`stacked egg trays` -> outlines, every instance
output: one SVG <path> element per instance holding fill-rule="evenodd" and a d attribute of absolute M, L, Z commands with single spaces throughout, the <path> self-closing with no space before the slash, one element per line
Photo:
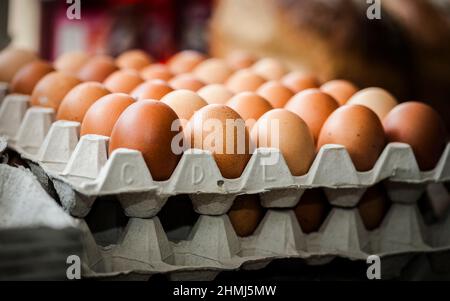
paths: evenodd
<path fill-rule="evenodd" d="M 169 180 L 160 182 L 154 181 L 140 152 L 128 149 L 117 149 L 108 157 L 108 137 L 95 135 L 79 136 L 80 123 L 68 121 L 54 121 L 54 110 L 46 108 L 29 107 L 29 96 L 10 94 L 3 99 L 0 108 L 0 134 L 8 138 L 8 145 L 26 159 L 43 186 L 50 191 L 54 188 L 64 209 L 80 221 L 84 245 L 83 262 L 85 277 L 127 277 L 145 279 L 156 273 L 166 273 L 172 279 L 212 279 L 222 271 L 241 269 L 260 269 L 278 258 L 299 258 L 310 264 L 325 264 L 338 257 L 365 261 L 369 255 L 376 254 L 382 258 L 382 274 L 387 278 L 396 276 L 415 254 L 426 254 L 432 267 L 450 269 L 445 263 L 450 263 L 450 213 L 434 224 L 426 226 L 417 206 L 417 201 L 426 189 L 432 186 L 435 194 L 447 201 L 449 196 L 443 182 L 450 181 L 450 143 L 446 148 L 438 164 L 433 170 L 425 172 L 420 171 L 411 148 L 407 144 L 395 143 L 388 144 L 371 171 L 357 172 L 347 151 L 340 145 L 326 145 L 320 149 L 308 173 L 302 176 L 292 176 L 281 154 L 276 149 L 260 148 L 255 151 L 240 179 L 223 179 L 211 153 L 193 148 L 185 152 Z M 116 196 L 129 220 L 117 244 L 104 247 L 98 245 L 83 218 L 88 214 L 97 197 Z M 195 210 L 200 216 L 186 241 L 170 242 L 157 215 L 169 197 L 188 193 Z M 237 236 L 227 215 L 236 197 L 242 194 L 259 194 L 262 206 L 268 209 L 253 236 L 242 238 Z M 305 190 L 322 187 L 332 208 L 318 232 L 307 234 L 303 233 L 293 210 Z M 357 209 L 358 202 L 367 188 L 384 181 L 392 205 L 379 228 L 373 231 L 366 230 Z M 273 156 L 280 156 L 277 165 L 265 164 Z"/>

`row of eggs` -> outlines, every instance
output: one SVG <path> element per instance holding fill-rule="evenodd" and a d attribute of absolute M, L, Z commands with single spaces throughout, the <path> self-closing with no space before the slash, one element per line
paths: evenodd
<path fill-rule="evenodd" d="M 140 50 L 127 51 L 115 59 L 105 56 L 90 56 L 81 52 L 64 53 L 53 64 L 40 60 L 28 53 L 18 50 L 7 50 L 0 53 L 0 80 L 9 81 L 11 92 L 31 95 L 31 105 L 55 108 L 58 120 L 71 120 L 81 122 L 81 135 L 94 134 L 110 136 L 110 151 L 122 147 L 140 150 L 155 180 L 167 180 L 175 168 L 181 155 L 173 152 L 171 143 L 176 135 L 184 131 L 183 137 L 197 148 L 207 149 L 203 142 L 210 132 L 198 122 L 213 119 L 225 123 L 227 119 L 249 121 L 240 124 L 245 134 L 245 141 L 260 147 L 271 147 L 271 141 L 276 141 L 293 175 L 301 175 L 307 172 L 319 148 L 327 143 L 340 144 L 346 147 L 357 169 L 363 171 L 370 170 L 387 142 L 398 141 L 411 144 L 421 169 L 430 169 L 434 167 L 446 143 L 445 129 L 439 115 L 427 105 L 415 101 L 397 105 L 397 100 L 384 89 L 370 88 L 359 91 L 355 85 L 345 80 L 334 80 L 321 85 L 317 77 L 297 71 L 289 72 L 279 61 L 269 58 L 257 59 L 243 52 L 235 52 L 226 59 L 208 58 L 194 51 L 183 51 L 173 56 L 166 64 L 152 63 L 152 58 Z M 239 236 L 247 236 L 253 231 L 262 215 L 262 209 L 256 196 L 240 196 L 228 215 Z M 326 200 L 312 191 L 304 195 L 295 210 L 304 232 L 316 231 L 324 218 Z M 360 212 L 368 230 L 377 226 L 381 220 L 385 207 L 383 194 L 373 187 L 360 202 Z M 251 156 L 250 148 L 243 153 L 212 152 L 222 175 L 227 178 L 236 178 L 240 176 Z M 230 142 L 237 145 L 235 133 L 227 133 L 225 126 L 221 137 L 225 146 Z M 271 120 L 279 121 L 275 139 L 265 139 L 275 132 L 270 128 Z M 172 131 L 173 122 L 179 119 L 185 120 L 182 128 Z"/>

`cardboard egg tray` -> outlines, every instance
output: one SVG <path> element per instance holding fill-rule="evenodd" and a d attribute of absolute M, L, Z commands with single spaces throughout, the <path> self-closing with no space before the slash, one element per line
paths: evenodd
<path fill-rule="evenodd" d="M 140 152 L 128 149 L 117 149 L 108 157 L 108 137 L 93 135 L 79 136 L 79 122 L 54 121 L 54 111 L 47 108 L 29 107 L 27 95 L 7 95 L 0 108 L 0 135 L 6 136 L 9 145 L 29 161 L 30 167 L 49 191 L 54 187 L 63 207 L 75 217 L 84 218 L 98 196 L 115 195 L 130 219 L 118 243 L 107 247 L 99 247 L 85 224 L 86 276 L 118 276 L 131 273 L 145 278 L 154 273 L 168 273 L 175 279 L 213 278 L 222 270 L 262 268 L 275 258 L 301 258 L 312 264 L 324 264 L 337 256 L 363 261 L 371 254 L 381 255 L 385 274 L 395 274 L 417 253 L 427 253 L 435 260 L 440 256 L 450 263 L 450 216 L 446 215 L 435 225 L 425 226 L 415 203 L 430 185 L 442 195 L 442 202 L 448 202 L 448 194 L 442 183 L 450 180 L 450 143 L 435 169 L 425 172 L 420 171 L 411 149 L 408 145 L 397 143 L 387 145 L 373 169 L 367 172 L 357 172 L 347 151 L 340 145 L 326 145 L 318 153 L 308 173 L 302 176 L 292 176 L 281 154 L 275 149 L 256 149 L 241 177 L 237 179 L 226 179 L 222 177 L 210 152 L 192 149 L 185 152 L 169 180 L 160 182 L 153 180 Z M 169 242 L 157 215 L 169 197 L 177 194 L 188 194 L 197 213 L 201 214 L 188 239 L 177 243 Z M 307 235 L 303 233 L 292 210 L 305 190 L 321 186 L 333 208 L 318 233 Z M 226 214 L 231 207 L 236 196 L 241 194 L 259 194 L 263 206 L 269 209 L 252 237 L 237 238 Z M 379 229 L 371 232 L 366 231 L 356 207 L 366 188 L 384 180 L 393 204 Z M 275 157 L 277 164 L 269 164 Z"/>

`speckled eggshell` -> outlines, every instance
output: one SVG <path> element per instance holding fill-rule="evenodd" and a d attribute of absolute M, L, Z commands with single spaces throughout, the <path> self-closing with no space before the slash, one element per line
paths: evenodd
<path fill-rule="evenodd" d="M 382 151 L 385 145 L 385 138 L 382 124 L 377 116 L 372 110 L 360 105 L 345 105 L 334 111 L 325 122 L 322 128 L 319 136 L 317 148 L 320 149 L 323 145 L 330 144 L 336 144 L 343 145 L 347 150 L 355 166 L 358 171 L 367 171 L 372 169 Z"/>

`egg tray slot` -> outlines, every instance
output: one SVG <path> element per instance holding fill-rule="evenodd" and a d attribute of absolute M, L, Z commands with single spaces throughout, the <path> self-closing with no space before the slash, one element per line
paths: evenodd
<path fill-rule="evenodd" d="M 9 84 L 6 82 L 0 82 L 0 106 L 4 98 L 8 93 L 9 88 Z"/>
<path fill-rule="evenodd" d="M 54 121 L 54 113 L 52 109 L 39 107 L 29 107 L 29 96 L 14 94 L 7 95 L 0 108 L 0 135 L 6 136 L 10 147 L 17 151 L 25 158 L 34 163 L 33 170 L 40 175 L 41 180 L 45 186 L 53 185 L 61 199 L 64 206 L 72 215 L 82 217 L 87 214 L 96 198 L 103 195 L 118 195 L 127 215 L 135 217 L 149 218 L 155 216 L 170 195 L 189 194 L 194 204 L 195 210 L 201 214 L 220 215 L 228 211 L 237 195 L 259 193 L 264 207 L 271 208 L 287 208 L 295 206 L 305 189 L 323 186 L 333 205 L 344 207 L 354 207 L 366 188 L 386 179 L 390 180 L 393 193 L 413 195 L 419 193 L 425 183 L 437 183 L 450 180 L 450 144 L 448 144 L 437 166 L 431 171 L 420 171 L 410 146 L 400 143 L 392 143 L 387 145 L 372 170 L 365 172 L 357 172 L 345 147 L 337 145 L 325 145 L 319 151 L 308 173 L 302 176 L 292 176 L 280 152 L 275 149 L 260 148 L 255 151 L 240 178 L 236 179 L 227 179 L 223 178 L 211 154 L 207 151 L 192 149 L 185 151 L 170 179 L 160 182 L 153 180 L 140 152 L 128 149 L 117 149 L 108 157 L 108 137 L 92 135 L 79 136 L 79 123 L 68 121 Z M 278 158 L 276 165 L 266 165 L 268 158 Z"/>
<path fill-rule="evenodd" d="M 367 231 L 356 208 L 333 207 L 317 233 L 304 234 L 293 211 L 289 209 L 269 209 L 252 236 L 242 238 L 237 236 L 227 215 L 214 216 L 200 215 L 187 238 L 178 242 L 170 242 L 157 216 L 149 219 L 130 218 L 116 243 L 106 246 L 100 246 L 96 242 L 86 223 L 81 220 L 84 237 L 84 276 L 89 278 L 130 277 L 134 279 L 145 279 L 155 274 L 166 273 L 171 280 L 213 280 L 220 272 L 240 269 L 254 270 L 263 268 L 276 259 L 287 258 L 303 260 L 310 265 L 325 265 L 337 257 L 365 261 L 369 255 L 378 255 L 381 259 L 382 278 L 387 279 L 396 277 L 411 260 L 419 255 L 425 255 L 437 273 L 450 273 L 450 211 L 443 215 L 439 221 L 431 225 L 426 226 L 415 202 L 394 202 L 380 226 L 372 231 Z"/>

